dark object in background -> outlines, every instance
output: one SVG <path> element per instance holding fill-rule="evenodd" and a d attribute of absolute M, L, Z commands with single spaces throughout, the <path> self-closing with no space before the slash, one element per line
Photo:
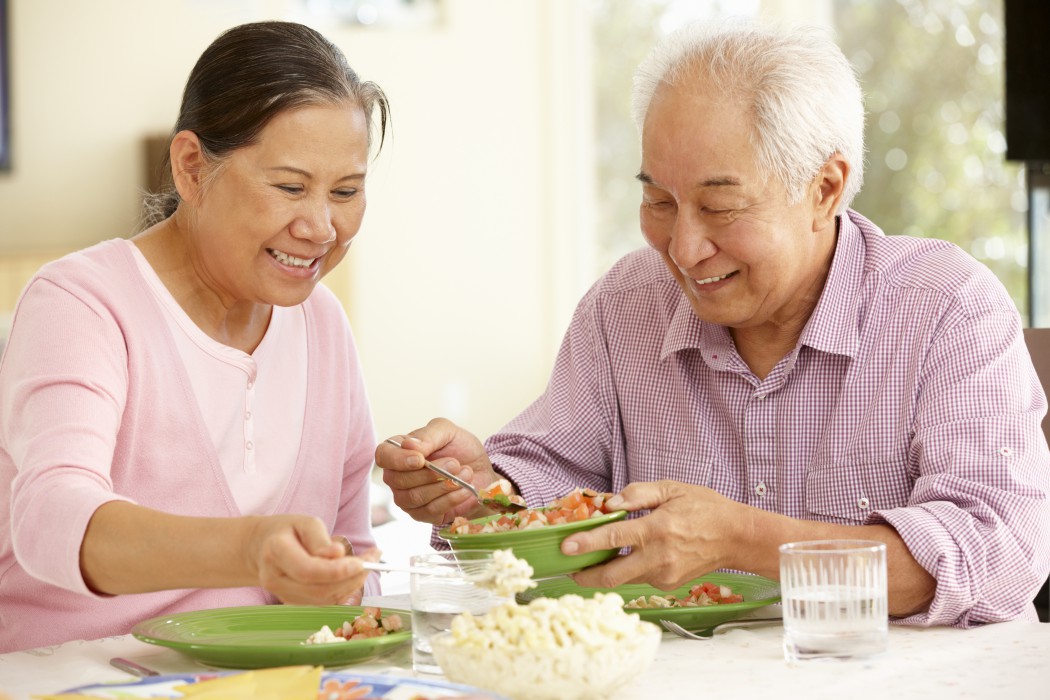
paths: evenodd
<path fill-rule="evenodd" d="M 1050 56 L 1050 3 L 1045 0 L 1004 0 L 1005 30 L 1005 116 L 1007 151 L 1006 159 L 1020 161 L 1050 161 Z"/>

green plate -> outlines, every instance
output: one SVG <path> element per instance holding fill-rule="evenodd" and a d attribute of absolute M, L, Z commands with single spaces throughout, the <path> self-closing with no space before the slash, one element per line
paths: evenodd
<path fill-rule="evenodd" d="M 618 511 L 575 522 L 556 525 L 549 525 L 532 529 L 492 533 L 466 534 L 453 534 L 447 527 L 441 530 L 438 535 L 448 541 L 453 550 L 464 551 L 480 549 L 511 549 L 516 557 L 526 560 L 534 569 L 534 578 L 544 578 L 578 571 L 584 568 L 607 561 L 618 554 L 618 548 L 597 551 L 579 555 L 569 556 L 561 553 L 560 544 L 568 535 L 620 520 L 626 517 L 626 511 Z M 469 521 L 473 523 L 483 523 L 499 518 L 499 514 Z"/>
<path fill-rule="evenodd" d="M 141 621 L 130 632 L 142 642 L 169 647 L 208 665 L 226 668 L 249 669 L 302 664 L 332 666 L 341 666 L 372 658 L 410 640 L 411 612 L 383 608 L 383 614 L 400 614 L 404 627 L 402 631 L 377 637 L 328 644 L 306 645 L 304 641 L 324 625 L 334 628 L 362 614 L 364 608 L 359 606 L 308 606 L 273 605 L 222 608 L 172 614 Z"/>
<path fill-rule="evenodd" d="M 778 582 L 767 578 L 747 574 L 713 573 L 691 581 L 671 591 L 664 591 L 645 584 L 628 584 L 609 589 L 580 587 L 570 578 L 564 577 L 538 582 L 537 587 L 516 595 L 519 602 L 526 603 L 538 597 L 558 597 L 569 594 L 591 597 L 597 592 L 616 592 L 627 602 L 640 596 L 673 594 L 680 597 L 686 596 L 692 586 L 704 582 L 709 582 L 729 586 L 733 592 L 744 597 L 744 602 L 699 607 L 624 609 L 632 613 L 638 613 L 641 619 L 656 623 L 662 619 L 674 621 L 687 629 L 693 630 L 713 626 L 742 616 L 752 611 L 781 601 Z"/>

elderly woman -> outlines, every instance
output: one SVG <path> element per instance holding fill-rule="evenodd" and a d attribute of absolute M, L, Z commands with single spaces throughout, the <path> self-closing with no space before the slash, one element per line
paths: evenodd
<path fill-rule="evenodd" d="M 376 440 L 352 335 L 337 299 L 317 282 L 343 259 L 362 222 L 373 131 L 385 137 L 389 105 L 378 85 L 360 80 L 336 46 L 304 25 L 264 21 L 230 29 L 205 50 L 190 75 L 169 150 L 173 189 L 156 201 L 154 222 L 130 240 L 109 240 L 47 265 L 30 281 L 19 303 L 0 375 L 0 651 L 123 633 L 142 618 L 182 610 L 277 602 L 313 604 L 356 602 L 373 581 L 352 551 L 375 557 L 369 521 L 368 480 Z"/>

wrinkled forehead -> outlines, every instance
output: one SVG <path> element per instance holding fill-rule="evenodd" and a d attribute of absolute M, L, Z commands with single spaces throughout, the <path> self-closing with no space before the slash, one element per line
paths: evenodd
<path fill-rule="evenodd" d="M 655 91 L 648 107 L 642 127 L 642 138 L 643 146 L 654 137 L 673 135 L 677 139 L 684 140 L 700 138 L 704 140 L 726 138 L 738 139 L 742 136 L 750 143 L 752 120 L 748 104 L 738 92 L 720 90 L 711 84 L 701 81 L 680 82 L 676 83 L 663 82 Z"/>

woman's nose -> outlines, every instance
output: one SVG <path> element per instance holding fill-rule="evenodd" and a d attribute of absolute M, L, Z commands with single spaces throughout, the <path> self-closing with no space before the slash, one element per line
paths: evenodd
<path fill-rule="evenodd" d="M 336 232 L 330 208 L 327 203 L 310 205 L 298 214 L 291 229 L 293 235 L 318 243 L 327 243 L 336 239 Z"/>

